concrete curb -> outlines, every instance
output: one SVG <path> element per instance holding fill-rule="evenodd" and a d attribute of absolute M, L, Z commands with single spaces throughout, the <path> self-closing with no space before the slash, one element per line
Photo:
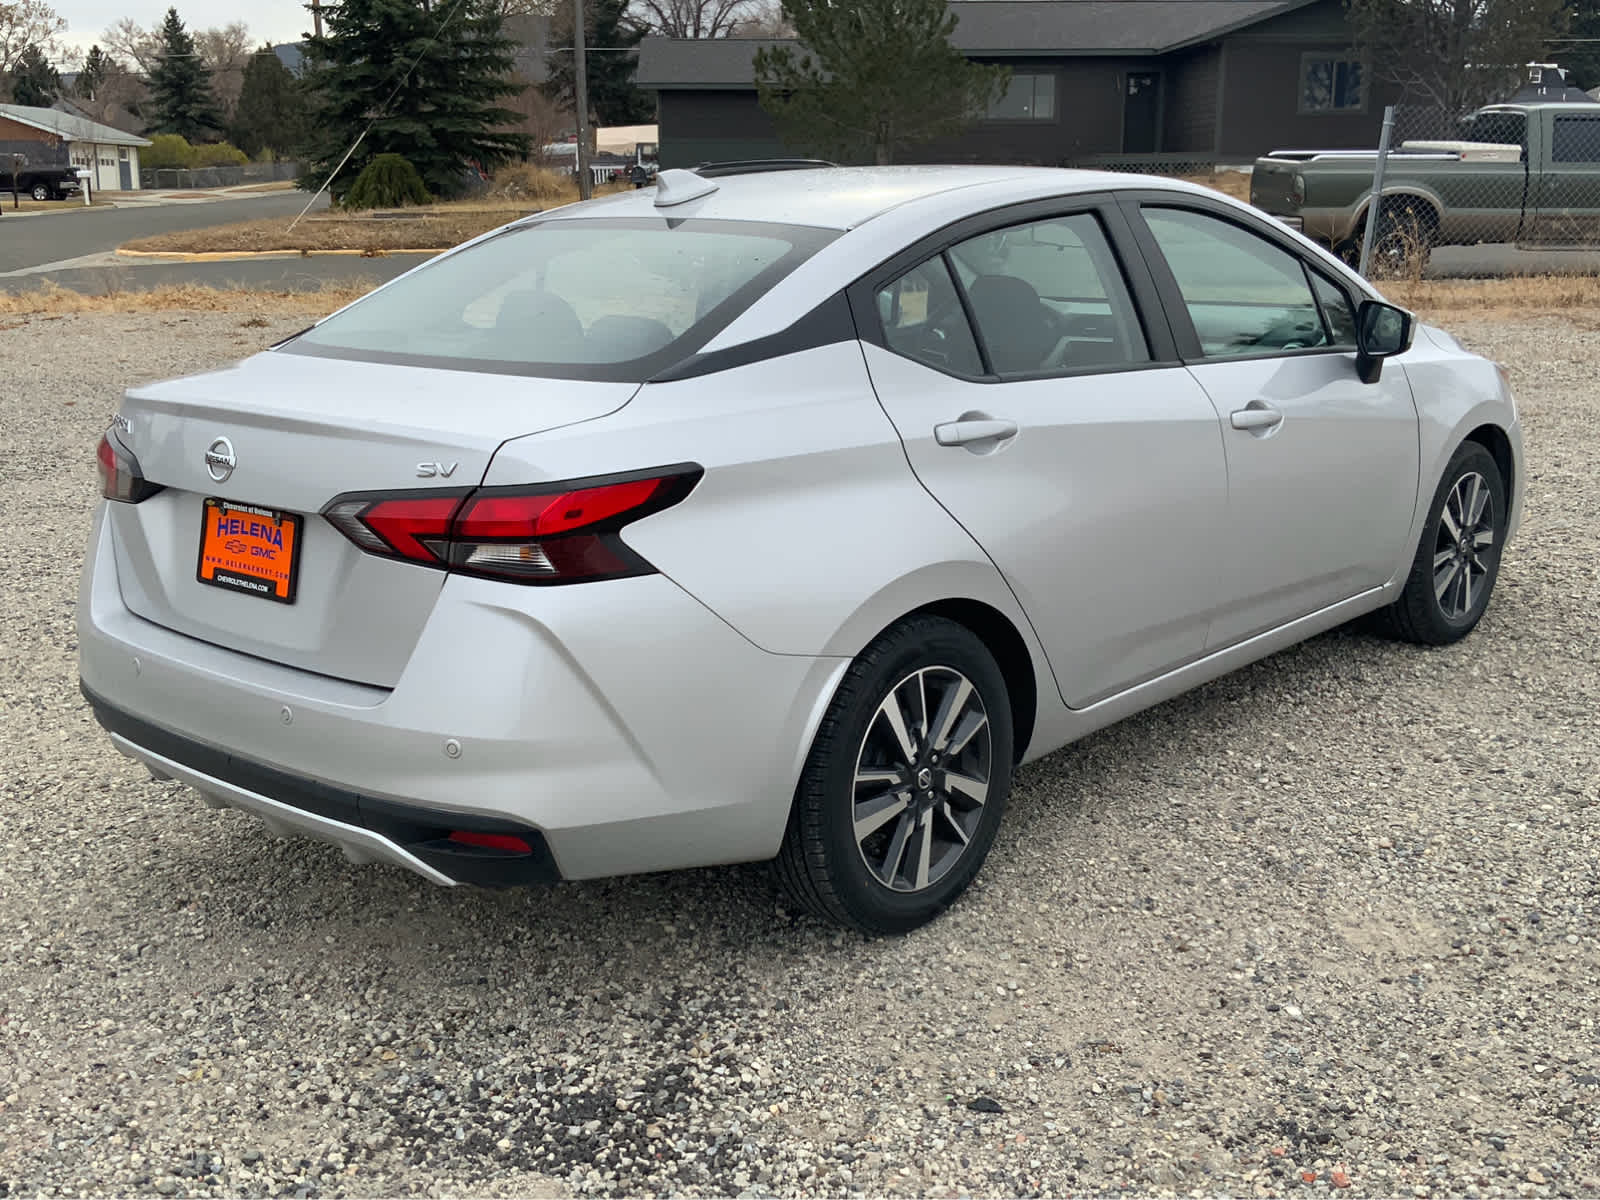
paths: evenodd
<path fill-rule="evenodd" d="M 118 258 L 179 263 L 284 259 L 318 257 L 355 257 L 378 258 L 408 255 L 438 255 L 447 248 L 429 248 L 370 250 L 302 250 L 214 252 L 154 252 L 119 249 L 115 252 Z"/>

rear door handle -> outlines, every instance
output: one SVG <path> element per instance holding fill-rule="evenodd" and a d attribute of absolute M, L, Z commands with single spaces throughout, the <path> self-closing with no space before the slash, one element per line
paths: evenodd
<path fill-rule="evenodd" d="M 1264 406 L 1234 411 L 1231 415 L 1231 426 L 1237 430 L 1261 430 L 1275 427 L 1283 422 L 1283 415 L 1280 411 Z"/>
<path fill-rule="evenodd" d="M 980 442 L 1005 440 L 1016 436 L 1019 430 L 1017 423 L 1011 420 L 987 418 L 974 418 L 945 423 L 935 426 L 934 433 L 937 444 L 944 446 L 965 446 Z"/>

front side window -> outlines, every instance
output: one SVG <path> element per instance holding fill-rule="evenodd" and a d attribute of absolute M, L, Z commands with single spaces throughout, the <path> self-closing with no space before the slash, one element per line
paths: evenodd
<path fill-rule="evenodd" d="M 1264 354 L 1328 346 L 1332 343 L 1301 259 L 1260 236 L 1221 218 L 1185 209 L 1145 208 L 1143 217 L 1173 274 L 1205 356 L 1215 358 Z"/>
<path fill-rule="evenodd" d="M 1320 55 L 1307 55 L 1301 61 L 1300 110 L 1306 113 L 1361 112 L 1365 106 L 1362 64 L 1358 59 Z"/>
<path fill-rule="evenodd" d="M 431 264 L 337 313 L 282 348 L 285 352 L 476 371 L 639 382 L 692 353 L 837 234 L 831 230 L 740 221 L 593 218 L 549 221 L 515 228 Z"/>
<path fill-rule="evenodd" d="M 1013 74 L 1004 95 L 992 102 L 985 115 L 988 120 L 1003 121 L 1055 120 L 1055 77 L 1051 74 Z"/>
<path fill-rule="evenodd" d="M 1069 371 L 1148 362 L 1147 348 L 1117 262 L 1095 215 L 1080 213 L 989 232 L 952 248 L 949 256 L 968 298 L 993 373 L 1003 375 Z"/>

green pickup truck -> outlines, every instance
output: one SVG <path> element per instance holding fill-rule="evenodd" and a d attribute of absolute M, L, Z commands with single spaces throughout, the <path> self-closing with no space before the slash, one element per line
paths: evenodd
<path fill-rule="evenodd" d="M 1374 254 L 1395 266 L 1424 257 L 1433 246 L 1504 242 L 1553 248 L 1600 245 L 1600 104 L 1547 103 L 1489 105 L 1461 121 L 1453 139 L 1403 142 L 1387 159 Z M 1376 151 L 1287 151 L 1275 152 L 1255 162 L 1251 184 L 1251 203 L 1352 261 L 1359 253 L 1372 197 Z"/>

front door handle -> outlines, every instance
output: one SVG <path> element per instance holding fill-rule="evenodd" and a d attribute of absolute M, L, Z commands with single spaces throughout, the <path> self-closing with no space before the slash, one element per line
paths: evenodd
<path fill-rule="evenodd" d="M 1231 415 L 1231 426 L 1237 430 L 1261 430 L 1273 428 L 1281 424 L 1284 418 L 1282 412 L 1263 406 L 1234 411 Z"/>
<path fill-rule="evenodd" d="M 966 446 L 974 443 L 1005 440 L 1015 437 L 1019 430 L 1017 423 L 1011 420 L 987 418 L 964 418 L 960 420 L 937 425 L 934 430 L 936 442 L 942 446 Z"/>

